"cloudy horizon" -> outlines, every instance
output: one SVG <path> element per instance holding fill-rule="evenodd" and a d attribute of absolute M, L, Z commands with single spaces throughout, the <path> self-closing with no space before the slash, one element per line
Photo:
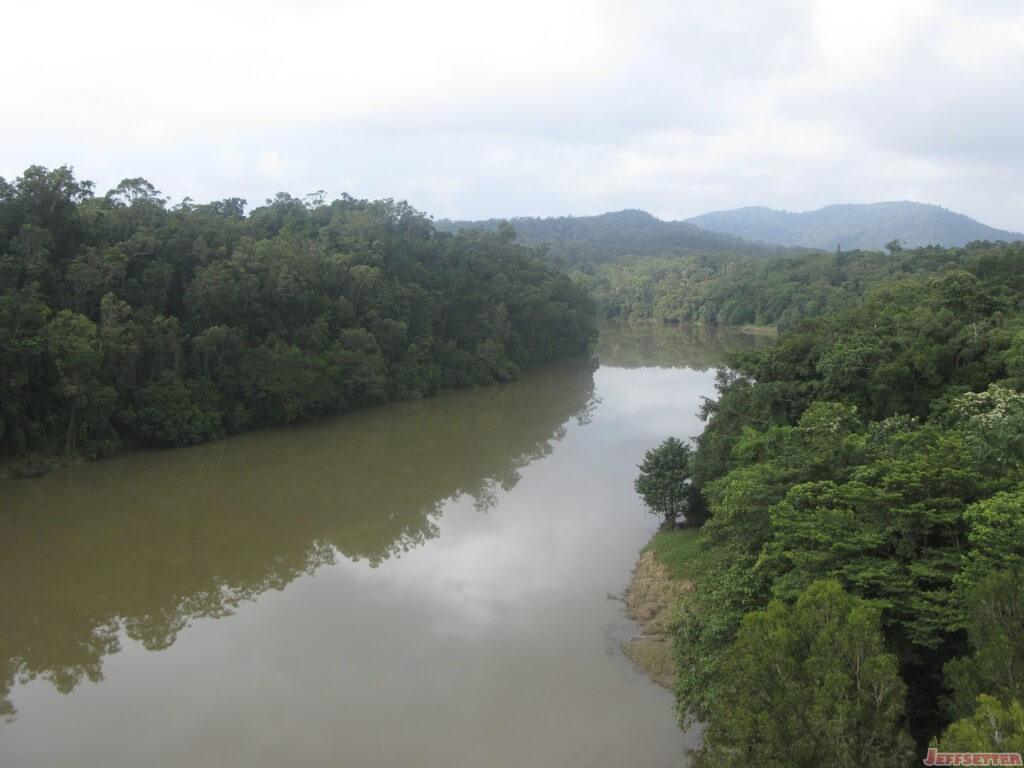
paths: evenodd
<path fill-rule="evenodd" d="M 324 0 L 197 3 L 186 0 L 158 13 L 136 3 L 103 1 L 89 4 L 45 2 L 9 8 L 5 45 L 11 66 L 3 77 L 7 118 L 1 127 L 0 175 L 12 180 L 30 165 L 71 165 L 101 193 L 126 177 L 144 176 L 174 202 L 244 197 L 252 208 L 279 191 L 403 199 L 436 218 L 585 215 L 637 207 L 669 220 L 752 204 L 800 212 L 836 203 L 908 200 L 936 204 L 1006 230 L 1024 231 L 1024 153 L 1019 147 L 1024 105 L 1017 92 L 1024 65 L 1024 3 L 915 0 L 722 2 L 522 2 L 508 6 L 467 2 L 365 4 Z"/>

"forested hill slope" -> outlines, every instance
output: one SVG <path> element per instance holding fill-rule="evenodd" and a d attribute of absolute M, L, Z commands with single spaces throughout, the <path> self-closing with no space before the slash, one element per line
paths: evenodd
<path fill-rule="evenodd" d="M 708 213 L 686 220 L 691 224 L 720 233 L 772 243 L 829 250 L 880 249 L 896 239 L 905 247 L 936 245 L 951 247 L 961 246 L 973 241 L 1014 241 L 1024 239 L 1024 234 L 992 228 L 966 216 L 934 205 L 903 201 L 866 204 L 831 205 L 817 210 L 799 213 L 775 210 L 764 207 L 751 207 Z"/>
<path fill-rule="evenodd" d="M 439 389 L 506 380 L 525 368 L 584 351 L 596 336 L 593 305 L 583 289 L 549 267 L 536 251 L 516 244 L 508 231 L 445 234 L 409 205 L 390 201 L 297 199 L 283 193 L 246 216 L 239 198 L 198 206 L 187 200 L 172 209 L 144 179 L 128 179 L 102 197 L 65 167 L 50 171 L 35 165 L 11 183 L 0 177 L 0 473 L 26 471 L 56 455 L 94 457 L 135 445 L 186 445 L 259 426 L 279 424 L 376 403 L 431 394 Z"/>
<path fill-rule="evenodd" d="M 1024 302 L 1024 243 L 973 243 L 962 249 L 899 252 L 904 267 L 888 278 L 874 269 L 835 274 L 841 294 L 853 298 L 801 322 L 766 349 L 734 355 L 718 379 L 718 397 L 702 405 L 707 423 L 692 453 L 670 471 L 690 473 L 688 517 L 704 521 L 688 556 L 697 587 L 684 595 L 675 614 L 678 713 L 707 722 L 698 765 L 865 766 L 888 768 L 911 765 L 931 746 L 943 751 L 1024 751 Z M 798 297 L 799 269 L 787 278 Z M 803 278 L 819 282 L 816 269 Z"/>
<path fill-rule="evenodd" d="M 762 258 L 807 251 L 754 242 L 732 235 L 712 232 L 688 222 L 661 220 L 642 210 L 625 210 L 595 216 L 544 218 L 521 217 L 507 220 L 517 234 L 519 242 L 525 245 L 549 245 L 548 258 L 559 259 L 568 265 L 615 261 L 624 256 L 640 256 L 699 252 L 740 254 Z M 439 229 L 454 232 L 460 229 L 481 230 L 496 230 L 505 220 L 491 219 L 482 221 L 460 221 L 442 220 L 435 223 Z"/>

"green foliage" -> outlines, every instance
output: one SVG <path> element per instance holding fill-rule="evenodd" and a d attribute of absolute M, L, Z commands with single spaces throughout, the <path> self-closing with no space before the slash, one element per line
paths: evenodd
<path fill-rule="evenodd" d="M 592 304 L 582 289 L 549 267 L 538 251 L 517 244 L 508 232 L 447 234 L 405 202 L 357 200 L 347 196 L 329 203 L 316 195 L 300 200 L 282 193 L 244 217 L 244 201 L 234 198 L 203 206 L 186 201 L 173 209 L 145 179 L 127 179 L 103 197 L 93 197 L 91 183 L 78 183 L 68 167 L 51 171 L 34 165 L 12 183 L 0 182 L 0 460 L 5 464 L 58 453 L 91 457 L 135 445 L 188 445 L 257 426 L 286 423 L 390 400 L 425 396 L 444 388 L 507 381 L 528 368 L 584 351 L 596 336 Z"/>
<path fill-rule="evenodd" d="M 674 527 L 679 516 L 687 514 L 692 508 L 694 493 L 690 484 L 690 467 L 691 447 L 674 437 L 669 437 L 657 447 L 646 452 L 643 463 L 638 466 L 640 473 L 634 483 L 634 488 L 652 512 L 664 516 L 664 528 Z"/>
<path fill-rule="evenodd" d="M 972 653 L 949 662 L 945 669 L 947 682 L 951 690 L 950 711 L 954 717 L 967 717 L 977 697 L 985 693 L 1004 703 L 1024 701 L 1024 570 L 1009 571 L 997 570 L 990 573 L 967 593 L 964 599 L 968 637 Z"/>
<path fill-rule="evenodd" d="M 668 568 L 673 579 L 695 581 L 699 573 L 698 563 L 699 529 L 694 527 L 688 527 L 667 531 L 659 531 L 644 549 L 653 552 L 657 560 Z"/>
<path fill-rule="evenodd" d="M 131 432 L 144 444 L 179 447 L 207 441 L 223 435 L 221 420 L 219 396 L 212 386 L 204 388 L 197 382 L 191 381 L 186 384 L 172 371 L 161 371 L 158 380 L 140 388 L 134 401 L 134 418 L 131 423 Z"/>
<path fill-rule="evenodd" d="M 1024 707 L 1016 700 L 1008 706 L 1004 706 L 994 697 L 981 694 L 977 700 L 977 708 L 972 714 L 952 723 L 939 739 L 931 744 L 941 752 L 997 752 L 1024 753 Z"/>
<path fill-rule="evenodd" d="M 812 583 L 792 607 L 774 600 L 762 611 L 749 612 L 721 664 L 721 694 L 711 705 L 701 758 L 703 763 L 718 766 L 777 765 L 794 766 L 903 766 L 912 754 L 912 742 L 903 727 L 905 687 L 894 656 L 886 652 L 877 608 L 868 602 L 848 595 L 834 580 Z"/>
<path fill-rule="evenodd" d="M 1024 275 L 1022 243 L 973 243 L 963 249 L 897 249 L 889 256 L 866 254 L 820 255 L 787 260 L 759 273 L 757 266 L 710 268 L 702 279 L 666 288 L 691 297 L 715 279 L 723 301 L 736 277 L 747 288 L 747 302 L 760 302 L 765 286 L 790 284 L 793 301 L 818 301 L 815 317 L 780 335 L 772 348 L 735 355 L 717 379 L 718 396 L 701 407 L 708 423 L 691 458 L 692 480 L 706 503 L 708 518 L 701 529 L 694 558 L 698 589 L 679 604 L 676 621 L 677 705 L 682 721 L 709 715 L 711 743 L 716 713 L 731 707 L 728 668 L 748 617 L 763 612 L 773 599 L 789 606 L 821 579 L 833 580 L 877 614 L 886 651 L 893 656 L 905 689 L 908 726 L 920 749 L 950 724 L 950 717 L 969 717 L 979 695 L 994 696 L 1004 708 L 1024 700 L 1019 681 L 1024 678 L 1019 575 L 1024 562 L 1024 379 L 1021 375 Z M 746 739 L 761 738 L 751 730 L 735 732 L 730 750 Z M 746 282 L 748 274 L 764 277 L 764 287 Z M 730 759 L 728 750 L 715 753 L 720 762 Z M 779 764 L 800 764 L 792 754 Z"/>
<path fill-rule="evenodd" d="M 702 527 L 699 542 L 699 587 L 694 599 L 683 605 L 677 618 L 678 641 L 674 647 L 678 674 L 676 692 L 681 719 L 686 720 L 706 712 L 720 694 L 721 677 L 719 667 L 723 653 L 733 640 L 744 615 L 764 605 L 769 594 L 764 574 L 755 568 L 758 555 L 769 533 L 768 507 L 777 502 L 780 489 L 778 468 L 762 463 L 739 470 L 731 483 L 719 483 L 707 489 L 712 515 Z"/>
<path fill-rule="evenodd" d="M 984 392 L 967 392 L 953 398 L 944 415 L 947 422 L 958 427 L 963 432 L 966 442 L 979 465 L 986 468 L 993 477 L 1021 477 L 1024 469 L 1024 393 L 996 384 L 991 384 Z"/>
<path fill-rule="evenodd" d="M 792 486 L 783 500 L 771 510 L 773 537 L 763 552 L 761 564 L 772 574 L 775 594 L 791 598 L 813 580 L 825 577 L 836 578 L 860 595 L 875 599 L 901 638 L 915 648 L 937 649 L 946 641 L 946 629 L 958 625 L 961 615 L 951 603 L 953 578 L 959 565 L 964 509 L 977 495 L 981 477 L 972 467 L 960 436 L 928 427 L 895 434 L 891 440 L 868 447 L 865 463 L 850 472 L 848 483 L 828 480 Z M 914 652 L 907 649 L 903 658 L 908 661 Z"/>
<path fill-rule="evenodd" d="M 571 276 L 593 294 L 600 317 L 652 318 L 672 322 L 683 321 L 701 325 L 773 325 L 782 330 L 794 330 L 805 320 L 859 310 L 875 288 L 893 288 L 903 281 L 903 292 L 919 291 L 931 278 L 950 272 L 975 275 L 975 271 L 996 261 L 1002 279 L 1020 271 L 1021 243 L 974 243 L 955 249 L 929 247 L 885 253 L 867 251 L 791 253 L 773 259 L 755 258 L 739 247 L 720 252 L 680 253 L 660 252 L 574 268 Z M 834 379 L 844 372 L 862 377 L 874 366 L 874 357 L 884 351 L 871 343 L 878 334 L 866 334 L 860 338 L 852 337 L 830 352 L 834 359 L 824 362 Z M 951 286 L 944 297 L 950 309 L 961 307 Z M 982 304 L 970 305 L 976 319 L 987 313 Z"/>
<path fill-rule="evenodd" d="M 1000 492 L 967 508 L 964 515 L 967 528 L 968 547 L 964 555 L 963 570 L 957 580 L 961 590 L 967 593 L 992 572 L 1024 569 L 1024 488 L 1019 488 L 1011 492 Z"/>

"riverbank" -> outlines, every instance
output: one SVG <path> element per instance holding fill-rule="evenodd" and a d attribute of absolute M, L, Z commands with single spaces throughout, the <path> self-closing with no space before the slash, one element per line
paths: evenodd
<path fill-rule="evenodd" d="M 20 457 L 0 462 L 0 480 L 8 480 L 41 477 L 51 472 L 85 463 L 88 459 L 79 455 L 68 456 L 59 454 L 33 454 L 28 456 Z"/>
<path fill-rule="evenodd" d="M 633 662 L 636 667 L 647 674 L 653 681 L 669 689 L 673 687 L 675 675 L 673 656 L 673 634 L 671 623 L 680 600 L 696 589 L 696 563 L 695 559 L 698 529 L 688 528 L 674 531 L 659 532 L 642 551 L 629 585 L 624 593 L 627 616 L 638 623 L 641 632 L 639 636 L 622 643 L 622 650 Z"/>
<path fill-rule="evenodd" d="M 742 325 L 738 326 L 731 326 L 730 329 L 741 333 L 769 337 L 774 339 L 779 335 L 779 331 L 775 326 L 765 325 Z"/>

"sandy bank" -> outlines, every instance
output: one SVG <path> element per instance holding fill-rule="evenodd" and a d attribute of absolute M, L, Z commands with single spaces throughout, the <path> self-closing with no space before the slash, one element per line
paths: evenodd
<path fill-rule="evenodd" d="M 681 596 L 694 590 L 693 582 L 673 579 L 667 567 L 659 562 L 652 551 L 646 551 L 641 556 L 634 570 L 632 579 L 624 594 L 628 617 L 640 624 L 641 635 L 622 643 L 622 649 L 638 668 L 646 673 L 656 682 L 664 687 L 672 689 L 675 672 L 672 656 L 672 635 L 668 628 L 676 604 Z"/>

